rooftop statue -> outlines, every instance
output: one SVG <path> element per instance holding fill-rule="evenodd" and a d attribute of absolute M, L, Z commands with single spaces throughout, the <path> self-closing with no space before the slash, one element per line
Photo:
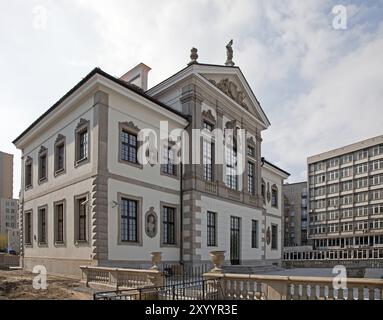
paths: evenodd
<path fill-rule="evenodd" d="M 232 59 L 233 59 L 233 51 L 232 47 L 233 43 L 233 40 L 231 40 L 227 45 L 226 47 L 227 51 L 227 60 L 225 64 L 227 66 L 234 66 L 235 64 Z"/>

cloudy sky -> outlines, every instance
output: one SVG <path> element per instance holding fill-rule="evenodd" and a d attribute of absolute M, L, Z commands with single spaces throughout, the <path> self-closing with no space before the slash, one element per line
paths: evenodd
<path fill-rule="evenodd" d="M 273 125 L 264 133 L 263 155 L 292 174 L 290 182 L 306 180 L 306 158 L 311 155 L 383 133 L 383 1 L 326 1 L 214 0 L 210 1 L 172 0 L 151 1 L 101 0 L 40 0 L 0 0 L 0 150 L 15 154 L 15 178 L 14 195 L 17 196 L 20 186 L 20 153 L 11 143 L 23 130 L 96 66 L 117 77 L 141 61 L 152 67 L 149 82 L 153 85 L 184 67 L 189 60 L 191 46 L 199 48 L 199 62 L 222 64 L 227 60 L 225 46 L 230 39 L 234 39 L 234 61 L 242 70 Z M 333 22 L 338 16 L 332 9 L 341 4 L 347 9 L 347 29 L 339 29 L 343 20 L 336 20 L 335 29 Z"/>

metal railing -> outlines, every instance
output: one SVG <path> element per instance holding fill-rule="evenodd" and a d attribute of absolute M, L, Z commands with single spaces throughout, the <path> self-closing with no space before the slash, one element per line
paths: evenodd
<path fill-rule="evenodd" d="M 150 287 L 125 290 L 108 291 L 95 293 L 93 297 L 96 300 L 220 300 L 224 297 L 222 289 L 219 282 L 215 280 L 201 280 L 197 281 L 187 282 L 157 287 Z"/>

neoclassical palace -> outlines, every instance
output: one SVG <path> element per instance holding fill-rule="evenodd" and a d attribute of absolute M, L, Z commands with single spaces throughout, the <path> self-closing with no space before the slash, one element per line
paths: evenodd
<path fill-rule="evenodd" d="M 280 263 L 282 242 L 282 183 L 290 175 L 261 157 L 262 132 L 271 125 L 239 67 L 234 66 L 229 53 L 225 66 L 198 63 L 196 49 L 192 49 L 191 62 L 183 69 L 151 89 L 147 89 L 149 67 L 141 63 L 118 79 L 97 68 L 92 71 L 44 114 L 27 128 L 13 143 L 22 151 L 22 188 L 20 196 L 20 218 L 22 226 L 22 264 L 28 270 L 37 265 L 45 265 L 49 273 L 80 275 L 80 265 L 131 267 L 150 265 L 150 252 L 162 252 L 162 260 L 167 263 L 200 264 L 210 261 L 209 251 L 226 251 L 225 265 L 266 266 Z M 237 172 L 238 155 L 234 140 L 232 149 L 224 154 L 224 163 L 217 163 L 215 140 L 201 137 L 198 144 L 200 153 L 190 150 L 186 163 L 173 161 L 175 152 L 170 141 L 162 141 L 156 157 L 166 158 L 166 164 L 150 162 L 145 165 L 137 159 L 142 143 L 138 135 L 142 129 L 150 129 L 161 136 L 160 122 L 167 122 L 169 131 L 180 129 L 192 137 L 194 129 L 203 129 L 207 134 L 217 129 L 245 129 L 244 171 Z"/>

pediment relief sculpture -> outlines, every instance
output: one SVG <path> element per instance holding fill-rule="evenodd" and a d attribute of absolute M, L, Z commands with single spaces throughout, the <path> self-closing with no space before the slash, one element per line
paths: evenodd
<path fill-rule="evenodd" d="M 226 78 L 217 83 L 215 80 L 210 79 L 209 82 L 213 84 L 215 86 L 225 94 L 231 98 L 247 110 L 249 110 L 249 109 L 246 103 L 244 102 L 246 97 L 244 93 L 243 92 L 238 90 L 238 86 L 232 81 Z"/>
<path fill-rule="evenodd" d="M 206 112 L 206 110 L 202 112 L 202 116 L 206 119 L 214 123 L 216 122 L 216 120 L 211 110 L 207 110 Z"/>

